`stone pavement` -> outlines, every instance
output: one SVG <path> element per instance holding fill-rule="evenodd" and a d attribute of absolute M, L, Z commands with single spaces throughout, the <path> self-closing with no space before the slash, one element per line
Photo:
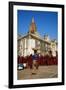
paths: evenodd
<path fill-rule="evenodd" d="M 39 69 L 37 70 L 35 75 L 32 75 L 32 70 L 28 69 L 24 69 L 24 70 L 17 71 L 18 76 L 18 80 L 20 80 L 24 79 L 22 80 L 27 79 L 35 79 L 48 78 L 56 78 L 58 75 L 58 66 L 56 65 L 52 65 L 50 66 L 39 66 Z"/>

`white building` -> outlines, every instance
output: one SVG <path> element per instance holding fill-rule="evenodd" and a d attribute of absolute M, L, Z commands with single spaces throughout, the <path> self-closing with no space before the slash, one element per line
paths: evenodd
<path fill-rule="evenodd" d="M 30 31 L 26 34 L 28 35 L 22 36 L 18 36 L 18 55 L 21 56 L 26 56 L 32 54 L 34 54 L 34 50 L 37 50 L 37 52 L 42 54 L 43 55 L 47 54 L 48 53 L 50 52 L 48 51 L 52 51 L 52 53 L 55 53 L 57 50 L 57 43 L 50 40 L 49 36 L 47 35 L 43 36 L 45 37 L 43 39 L 37 31 L 37 28 L 35 22 L 34 23 L 34 18 L 32 18 L 32 20 L 29 30 Z M 54 54 L 53 54 L 54 56 L 56 55 Z M 54 46 L 53 47 L 53 45 L 54 45 Z"/>

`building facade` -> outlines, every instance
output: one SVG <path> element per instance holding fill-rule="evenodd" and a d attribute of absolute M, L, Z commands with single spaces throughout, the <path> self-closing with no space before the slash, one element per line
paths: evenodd
<path fill-rule="evenodd" d="M 48 35 L 44 35 L 44 37 L 41 37 L 37 30 L 37 28 L 33 17 L 32 20 L 32 21 L 30 25 L 29 30 L 27 34 L 28 35 L 23 36 L 19 36 L 18 34 L 18 41 L 17 39 L 18 44 L 17 49 L 18 47 L 18 55 L 21 56 L 26 56 L 32 54 L 34 54 L 34 50 L 37 50 L 37 53 L 39 53 L 43 55 L 50 54 L 50 50 L 51 51 L 53 56 L 56 56 L 57 48 L 57 41 L 55 40 L 50 40 L 49 36 Z"/>

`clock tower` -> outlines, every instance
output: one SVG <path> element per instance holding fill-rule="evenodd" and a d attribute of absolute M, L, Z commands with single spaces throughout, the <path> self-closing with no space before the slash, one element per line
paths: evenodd
<path fill-rule="evenodd" d="M 30 29 L 29 32 L 31 33 L 35 33 L 36 31 L 36 25 L 34 19 L 34 17 L 33 17 L 30 25 Z"/>

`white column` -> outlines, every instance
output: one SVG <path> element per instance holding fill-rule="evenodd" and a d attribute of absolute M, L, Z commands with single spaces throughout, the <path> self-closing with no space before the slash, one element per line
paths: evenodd
<path fill-rule="evenodd" d="M 25 40 L 25 57 L 26 55 L 26 38 Z"/>

